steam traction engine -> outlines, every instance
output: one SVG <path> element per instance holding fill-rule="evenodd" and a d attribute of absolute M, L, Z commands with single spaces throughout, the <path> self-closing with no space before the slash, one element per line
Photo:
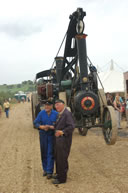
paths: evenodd
<path fill-rule="evenodd" d="M 78 8 L 69 18 L 70 18 L 68 29 L 65 36 L 65 48 L 63 58 L 57 55 L 51 69 L 46 71 L 41 72 L 36 75 L 37 89 L 37 93 L 33 93 L 32 98 L 32 106 L 33 118 L 35 118 L 35 113 L 37 106 L 38 100 L 42 101 L 41 103 L 45 102 L 46 99 L 53 100 L 59 98 L 64 100 L 67 107 L 69 107 L 74 117 L 76 127 L 81 135 L 86 135 L 88 130 L 93 127 L 102 127 L 103 134 L 105 139 L 106 143 L 111 145 L 116 142 L 117 132 L 117 126 L 115 114 L 113 107 L 107 105 L 105 94 L 103 89 L 98 89 L 98 76 L 96 68 L 92 64 L 90 60 L 87 55 L 86 45 L 86 41 L 87 35 L 83 33 L 84 31 L 84 23 L 83 19 L 86 15 L 82 8 Z"/>

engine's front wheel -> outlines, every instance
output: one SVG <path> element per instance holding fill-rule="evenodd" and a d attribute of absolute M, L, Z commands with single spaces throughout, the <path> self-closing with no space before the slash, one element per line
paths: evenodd
<path fill-rule="evenodd" d="M 85 127 L 81 128 L 78 128 L 79 133 L 80 135 L 85 136 L 87 135 L 88 129 Z"/>

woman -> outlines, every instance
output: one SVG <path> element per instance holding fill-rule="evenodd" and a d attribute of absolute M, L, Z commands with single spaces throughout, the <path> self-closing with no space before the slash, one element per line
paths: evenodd
<path fill-rule="evenodd" d="M 128 95 L 127 93 L 126 104 L 126 113 L 127 125 L 127 129 L 128 127 Z"/>
<path fill-rule="evenodd" d="M 6 99 L 4 103 L 4 105 L 3 103 L 5 114 L 6 112 L 6 118 L 9 118 L 9 113 L 10 105 L 8 101 Z"/>
<path fill-rule="evenodd" d="M 115 99 L 113 105 L 114 103 L 115 112 L 116 110 L 117 121 L 117 125 L 118 129 L 122 129 L 120 124 L 121 122 L 121 111 L 122 113 L 121 109 L 121 105 L 120 98 L 119 94 L 116 94 Z"/>

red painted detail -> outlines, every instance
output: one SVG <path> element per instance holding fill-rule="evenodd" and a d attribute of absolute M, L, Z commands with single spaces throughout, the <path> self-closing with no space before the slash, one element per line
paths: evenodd
<path fill-rule="evenodd" d="M 87 36 L 87 34 L 84 34 L 80 35 L 82 34 L 78 35 L 80 34 L 76 35 L 76 38 L 79 39 L 85 39 Z"/>
<path fill-rule="evenodd" d="M 95 104 L 95 102 L 93 98 L 91 97 L 84 97 L 81 101 L 81 105 L 84 110 L 92 110 L 94 108 Z M 88 101 L 86 100 L 90 100 L 92 104 L 91 105 L 90 107 L 86 107 L 85 105 L 85 101 Z"/>

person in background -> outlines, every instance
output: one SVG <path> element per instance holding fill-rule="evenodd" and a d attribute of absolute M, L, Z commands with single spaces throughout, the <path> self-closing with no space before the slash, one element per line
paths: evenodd
<path fill-rule="evenodd" d="M 45 105 L 44 110 L 40 111 L 36 118 L 34 122 L 35 127 L 39 129 L 40 146 L 41 156 L 43 172 L 43 176 L 47 176 L 47 179 L 53 178 L 52 177 L 54 166 L 54 125 L 58 116 L 58 113 L 54 110 L 53 109 L 53 105 L 51 101 L 46 101 Z"/>
<path fill-rule="evenodd" d="M 0 102 L 0 118 L 2 114 L 2 104 Z"/>
<path fill-rule="evenodd" d="M 113 103 L 113 98 L 111 94 L 109 93 L 106 94 L 107 104 L 109 106 L 114 106 Z"/>
<path fill-rule="evenodd" d="M 127 125 L 127 129 L 128 127 L 128 95 L 127 93 L 126 102 L 126 115 Z"/>
<path fill-rule="evenodd" d="M 23 97 L 21 97 L 21 101 L 24 103 L 25 102 L 25 98 Z"/>
<path fill-rule="evenodd" d="M 8 101 L 9 100 L 5 100 L 4 104 L 3 105 L 6 116 L 6 118 L 9 118 L 9 114 L 10 104 Z"/>
<path fill-rule="evenodd" d="M 116 96 L 120 97 L 119 98 L 120 103 L 122 104 L 123 103 L 123 99 L 122 98 L 119 94 L 120 93 L 116 93 Z"/>
<path fill-rule="evenodd" d="M 30 101 L 30 97 L 28 95 L 27 100 L 29 103 Z"/>
<path fill-rule="evenodd" d="M 117 121 L 117 125 L 118 129 L 122 129 L 121 126 L 121 111 L 122 113 L 121 108 L 121 104 L 122 100 L 118 93 L 117 93 L 115 97 L 115 98 L 114 102 L 113 102 L 116 113 Z"/>
<path fill-rule="evenodd" d="M 65 105 L 63 100 L 58 99 L 58 100 L 55 101 L 55 107 L 59 114 L 57 121 L 55 125 L 55 155 L 56 171 L 56 175 L 52 177 L 55 179 L 51 182 L 54 184 L 56 184 L 65 183 L 67 179 L 68 165 L 68 157 L 69 155 L 72 142 L 72 134 L 75 127 L 74 120 L 73 120 L 71 112 L 65 108 Z"/>
<path fill-rule="evenodd" d="M 125 98 L 122 98 L 123 103 L 122 101 L 121 106 L 122 118 L 126 118 L 126 105 Z"/>

